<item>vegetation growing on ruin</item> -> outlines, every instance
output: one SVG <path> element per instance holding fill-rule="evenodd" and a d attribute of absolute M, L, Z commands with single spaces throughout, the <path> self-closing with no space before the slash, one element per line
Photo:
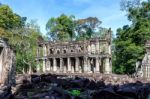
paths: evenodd
<path fill-rule="evenodd" d="M 47 33 L 48 38 L 51 40 L 56 41 L 60 40 L 61 41 L 80 40 L 89 39 L 94 37 L 98 37 L 103 36 L 103 34 L 109 29 L 104 28 L 100 26 L 102 22 L 96 17 L 90 17 L 83 19 L 75 19 L 75 16 L 68 16 L 64 14 L 60 15 L 59 17 L 55 18 L 54 17 L 49 19 L 49 20 L 46 25 Z"/>

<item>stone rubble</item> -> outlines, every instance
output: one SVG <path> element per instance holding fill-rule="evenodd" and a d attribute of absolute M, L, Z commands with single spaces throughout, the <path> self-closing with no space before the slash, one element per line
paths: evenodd
<path fill-rule="evenodd" d="M 69 74 L 65 75 L 57 74 L 34 74 L 30 75 L 19 75 L 17 76 L 16 87 L 12 87 L 13 98 L 16 99 L 149 99 L 147 98 L 150 92 L 150 82 L 143 78 L 130 78 L 129 76 L 123 75 L 120 76 L 116 75 L 106 75 L 102 74 L 98 75 L 86 75 L 88 74 L 81 75 Z M 79 94 L 75 93 L 72 93 L 73 90 L 76 90 L 73 92 L 79 92 Z M 6 98 L 1 98 L 4 99 L 8 99 Z"/>
<path fill-rule="evenodd" d="M 0 85 L 0 99 L 11 99 L 12 98 L 11 87 L 12 86 Z"/>

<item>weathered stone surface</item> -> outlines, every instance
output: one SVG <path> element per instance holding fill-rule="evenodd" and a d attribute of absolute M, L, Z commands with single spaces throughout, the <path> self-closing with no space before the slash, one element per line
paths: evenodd
<path fill-rule="evenodd" d="M 40 72 L 40 70 L 41 70 L 45 73 L 50 71 L 54 73 L 82 73 L 80 74 L 85 73 L 103 73 L 110 74 L 112 73 L 111 58 L 111 29 L 109 29 L 102 38 L 100 37 L 92 38 L 87 40 L 79 41 L 67 41 L 63 42 L 57 41 L 49 41 L 49 42 L 42 40 L 38 40 L 37 56 L 36 59 L 38 63 L 41 63 L 41 61 L 43 65 L 41 69 L 40 68 L 39 64 L 37 67 L 37 71 Z M 101 66 L 101 70 L 100 68 Z"/>
<path fill-rule="evenodd" d="M 0 99 L 10 99 L 12 97 L 11 88 L 10 86 L 1 86 L 0 89 Z"/>
<path fill-rule="evenodd" d="M 45 74 L 39 75 L 38 75 L 35 74 L 30 76 L 31 79 L 26 79 L 29 81 L 26 83 L 22 83 L 18 88 L 16 94 L 13 95 L 16 97 L 22 97 L 32 99 L 38 98 L 41 99 L 46 99 L 44 98 L 51 99 L 72 99 L 70 98 L 77 99 L 146 99 L 148 96 L 150 92 L 150 86 L 149 82 L 143 79 L 140 81 L 138 81 L 142 78 L 131 78 L 127 76 L 109 75 L 78 75 L 78 76 L 73 74 L 73 75 L 68 74 L 68 75 Z M 35 79 L 35 81 L 32 80 L 35 78 L 38 78 L 38 84 Z"/>
<path fill-rule="evenodd" d="M 10 85 L 14 85 L 15 83 L 15 75 L 16 71 L 15 60 L 15 54 L 14 52 L 10 47 L 7 42 L 7 40 L 0 38 L 0 84 Z"/>
<path fill-rule="evenodd" d="M 149 77 L 150 73 L 149 70 L 150 72 L 150 40 L 148 40 L 145 45 L 145 50 L 146 52 L 142 61 L 137 61 L 136 64 L 136 70 L 135 68 L 136 72 L 135 75 L 137 76 L 144 77 L 150 79 L 150 75 Z"/>

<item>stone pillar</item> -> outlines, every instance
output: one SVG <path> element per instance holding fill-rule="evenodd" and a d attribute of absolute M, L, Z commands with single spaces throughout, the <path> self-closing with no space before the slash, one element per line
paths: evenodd
<path fill-rule="evenodd" d="M 100 57 L 99 59 L 99 72 L 102 73 L 102 69 L 101 71 L 102 67 L 102 61 L 101 63 L 102 59 Z"/>
<path fill-rule="evenodd" d="M 39 57 L 40 56 L 39 51 L 39 46 L 37 49 L 37 57 Z"/>
<path fill-rule="evenodd" d="M 49 60 L 49 69 L 50 67 L 49 71 L 51 72 L 52 71 L 51 60 L 50 58 Z"/>
<path fill-rule="evenodd" d="M 63 73 L 63 60 L 64 59 L 60 58 L 60 73 Z"/>
<path fill-rule="evenodd" d="M 75 71 L 74 66 L 75 68 L 74 64 L 74 60 L 75 59 L 71 60 L 71 73 L 74 73 Z M 73 63 L 73 64 L 72 65 L 72 63 Z"/>
<path fill-rule="evenodd" d="M 87 73 L 88 71 L 88 63 L 87 65 L 88 60 L 87 62 L 88 58 L 86 57 L 84 57 L 84 66 L 83 64 L 84 68 L 83 66 L 84 70 L 84 73 Z"/>
<path fill-rule="evenodd" d="M 71 72 L 71 66 L 70 61 L 70 57 L 68 57 L 67 60 L 67 71 L 70 72 Z"/>
<path fill-rule="evenodd" d="M 149 67 L 147 65 L 147 78 L 149 78 Z"/>
<path fill-rule="evenodd" d="M 109 46 L 108 50 L 109 48 L 109 53 L 111 56 L 111 45 L 109 43 L 108 47 Z"/>
<path fill-rule="evenodd" d="M 146 66 L 147 70 L 147 79 L 148 77 L 148 66 Z"/>
<path fill-rule="evenodd" d="M 57 70 L 56 62 L 56 58 L 53 58 L 53 72 L 56 72 Z"/>
<path fill-rule="evenodd" d="M 147 79 L 147 66 L 145 66 L 145 76 Z"/>
<path fill-rule="evenodd" d="M 37 64 L 36 67 L 37 65 L 36 70 L 38 72 L 40 72 L 40 62 L 41 61 L 37 60 Z"/>
<path fill-rule="evenodd" d="M 94 62 L 96 62 L 95 66 L 96 64 L 95 71 L 96 73 L 100 73 L 100 66 L 99 61 L 99 57 L 96 57 L 96 61 Z"/>
<path fill-rule="evenodd" d="M 49 46 L 50 47 L 48 43 L 47 45 L 47 49 L 46 47 L 47 51 L 47 55 L 50 55 L 50 51 L 49 48 L 50 50 Z"/>
<path fill-rule="evenodd" d="M 47 59 L 46 64 L 46 71 L 50 71 L 50 61 L 51 60 Z"/>
<path fill-rule="evenodd" d="M 43 59 L 43 71 L 45 74 L 46 68 L 46 59 Z"/>
<path fill-rule="evenodd" d="M 96 53 L 99 53 L 99 40 L 96 40 Z"/>
<path fill-rule="evenodd" d="M 79 58 L 77 56 L 75 59 L 75 72 L 79 72 Z"/>
<path fill-rule="evenodd" d="M 111 66 L 109 58 L 106 58 L 105 61 L 105 69 L 104 73 L 106 74 L 110 74 L 112 72 L 111 67 Z"/>
<path fill-rule="evenodd" d="M 47 56 L 47 52 L 46 45 L 43 45 L 43 56 Z"/>
<path fill-rule="evenodd" d="M 92 73 L 91 69 L 90 60 L 89 58 L 88 61 L 88 72 L 91 73 Z"/>

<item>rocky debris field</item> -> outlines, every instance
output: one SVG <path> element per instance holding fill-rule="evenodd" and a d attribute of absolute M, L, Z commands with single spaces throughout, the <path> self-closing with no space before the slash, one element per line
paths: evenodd
<path fill-rule="evenodd" d="M 123 75 L 122 76 L 114 75 L 104 75 L 100 74 L 96 75 L 88 75 L 86 74 L 80 75 L 66 74 L 68 75 L 54 74 L 33 74 L 31 75 L 19 75 L 17 76 L 16 87 L 12 87 L 13 98 L 16 99 L 150 99 L 150 84 L 147 80 L 140 78 L 131 78 L 127 76 Z M 4 98 L 2 99 L 6 99 L 8 98 Z"/>

